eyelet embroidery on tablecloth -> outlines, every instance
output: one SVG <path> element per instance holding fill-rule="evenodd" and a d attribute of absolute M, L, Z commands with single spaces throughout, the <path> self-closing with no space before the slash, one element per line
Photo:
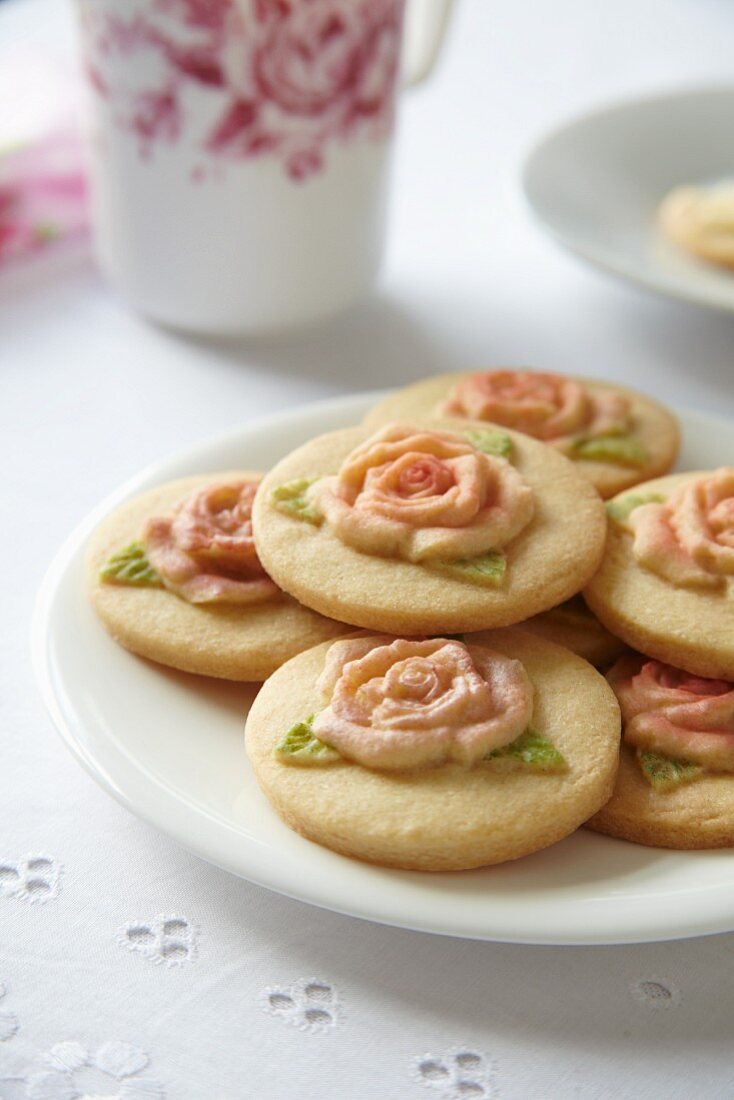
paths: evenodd
<path fill-rule="evenodd" d="M 648 978 L 631 983 L 630 990 L 633 996 L 642 1004 L 653 1009 L 666 1009 L 679 1006 L 682 1001 L 682 993 L 670 981 L 656 978 Z"/>
<path fill-rule="evenodd" d="M 427 1054 L 413 1060 L 411 1075 L 419 1084 L 439 1091 L 443 1100 L 490 1100 L 493 1094 L 492 1081 L 492 1064 L 484 1055 L 472 1048 L 460 1046 L 454 1046 L 437 1056 Z"/>
<path fill-rule="evenodd" d="M 319 1035 L 325 1035 L 335 1027 L 343 1014 L 336 991 L 329 983 L 319 979 L 311 978 L 297 981 L 287 988 L 268 987 L 261 994 L 261 1003 L 264 1011 L 283 1020 L 299 1029 Z"/>
<path fill-rule="evenodd" d="M 4 1009 L 0 1009 L 0 1042 L 4 1042 L 13 1037 L 17 1031 L 19 1026 L 18 1017 L 13 1013 Z M 4 998 L 7 992 L 7 987 L 2 983 L 0 983 L 0 999 Z"/>
<path fill-rule="evenodd" d="M 176 915 L 158 915 L 150 921 L 133 921 L 117 930 L 116 941 L 121 945 L 151 961 L 156 964 L 164 964 L 168 967 L 175 967 L 183 965 L 192 960 L 196 954 L 197 929 L 187 918 Z"/>
<path fill-rule="evenodd" d="M 149 1063 L 148 1056 L 140 1049 L 125 1042 L 109 1041 L 91 1052 L 77 1041 L 65 1041 L 56 1044 L 39 1059 L 49 1068 L 31 1074 L 25 1078 L 25 1097 L 29 1100 L 165 1100 L 165 1089 L 155 1078 L 140 1075 Z"/>
<path fill-rule="evenodd" d="M 43 854 L 32 854 L 18 860 L 0 859 L 0 896 L 14 897 L 32 903 L 43 903 L 56 897 L 60 891 L 61 864 L 56 861 L 54 857 Z"/>

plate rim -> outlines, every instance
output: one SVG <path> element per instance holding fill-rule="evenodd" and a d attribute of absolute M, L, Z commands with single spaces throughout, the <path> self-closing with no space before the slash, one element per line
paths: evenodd
<path fill-rule="evenodd" d="M 260 418 L 253 418 L 235 427 L 213 434 L 149 464 L 110 493 L 77 524 L 55 554 L 40 585 L 34 607 L 31 626 L 31 658 L 36 683 L 56 731 L 77 762 L 97 784 L 127 810 L 194 855 L 240 878 L 276 893 L 335 913 L 392 927 L 471 940 L 549 946 L 590 946 L 661 942 L 734 931 L 734 904 L 726 908 L 728 913 L 698 921 L 693 928 L 688 920 L 670 919 L 665 926 L 585 936 L 556 934 L 539 936 L 489 929 L 468 931 L 445 927 L 445 922 L 405 920 L 384 913 L 378 905 L 355 908 L 328 902 L 308 889 L 294 889 L 286 883 L 270 881 L 232 866 L 212 845 L 209 831 L 183 838 L 168 813 L 140 802 L 120 781 L 115 779 L 80 741 L 73 728 L 73 716 L 67 715 L 54 683 L 49 642 L 49 623 L 55 598 L 64 582 L 67 568 L 101 518 L 151 478 L 167 479 L 167 467 L 182 461 L 195 463 L 197 455 L 239 440 L 251 427 L 261 431 L 290 420 L 307 409 L 312 415 L 338 413 L 342 406 L 351 412 L 360 404 L 365 410 L 389 390 L 358 392 L 310 402 Z M 136 763 L 137 775 L 163 793 L 162 810 L 166 800 L 177 810 L 201 820 L 211 819 L 217 829 L 233 827 L 193 805 Z M 707 423 L 730 428 L 726 419 L 686 409 L 684 416 L 704 428 Z M 727 891 L 734 903 L 734 882 Z"/>
<path fill-rule="evenodd" d="M 531 194 L 533 185 L 531 179 L 538 159 L 555 141 L 579 127 L 603 118 L 629 112 L 639 107 L 716 94 L 725 94 L 734 98 L 734 84 L 718 81 L 705 84 L 672 86 L 668 90 L 623 96 L 613 101 L 604 101 L 596 106 L 577 113 L 543 132 L 522 155 L 519 175 L 521 192 L 525 206 L 536 223 L 558 244 L 568 253 L 577 257 L 620 281 L 629 283 L 661 297 L 698 306 L 715 312 L 734 313 L 734 280 L 732 280 L 732 301 L 713 299 L 704 291 L 692 287 L 687 290 L 677 284 L 658 280 L 639 271 L 634 265 L 619 261 L 603 252 L 588 248 L 544 216 Z"/>

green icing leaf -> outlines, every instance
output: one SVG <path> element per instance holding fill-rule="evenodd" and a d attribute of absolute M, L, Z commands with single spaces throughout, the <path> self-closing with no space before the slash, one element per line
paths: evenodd
<path fill-rule="evenodd" d="M 488 454 L 501 457 L 508 457 L 512 450 L 512 442 L 510 436 L 500 431 L 488 429 L 466 431 L 466 437 L 472 446 L 481 451 Z"/>
<path fill-rule="evenodd" d="M 485 760 L 495 763 L 499 762 L 506 767 L 527 766 L 537 771 L 550 772 L 563 771 L 566 767 L 566 762 L 563 756 L 546 737 L 529 727 L 523 734 L 510 744 L 494 750 L 488 754 Z"/>
<path fill-rule="evenodd" d="M 644 465 L 648 458 L 645 448 L 635 439 L 628 435 L 622 434 L 610 434 L 578 440 L 573 444 L 572 451 L 574 456 L 595 461 L 605 461 L 625 466 L 638 467 Z"/>
<path fill-rule="evenodd" d="M 135 540 L 122 550 L 110 557 L 100 572 L 101 579 L 109 583 L 124 585 L 162 587 L 162 582 L 159 576 L 149 563 L 143 544 Z"/>
<path fill-rule="evenodd" d="M 435 561 L 428 563 L 429 567 L 456 577 L 484 585 L 494 585 L 502 581 L 506 568 L 506 559 L 502 551 L 490 551 L 485 554 L 469 559 L 458 559 L 454 561 Z"/>
<path fill-rule="evenodd" d="M 648 503 L 663 503 L 666 499 L 663 495 L 656 493 L 648 493 L 646 494 L 629 494 L 619 499 L 615 499 L 607 502 L 606 509 L 610 518 L 619 523 L 623 524 L 635 508 Z"/>
<path fill-rule="evenodd" d="M 319 479 L 315 477 L 310 478 L 299 478 L 282 484 L 273 489 L 271 495 L 272 502 L 277 509 L 298 519 L 317 525 L 321 523 L 323 518 L 306 496 L 308 488 Z"/>
<path fill-rule="evenodd" d="M 342 758 L 340 754 L 329 745 L 315 737 L 312 731 L 313 714 L 304 721 L 296 724 L 290 728 L 274 749 L 276 756 L 281 762 L 309 766 L 330 764 Z"/>
<path fill-rule="evenodd" d="M 697 779 L 704 770 L 702 766 L 685 760 L 673 758 L 657 753 L 638 750 L 637 757 L 644 776 L 654 789 L 660 791 L 666 791 L 674 788 L 683 783 Z"/>

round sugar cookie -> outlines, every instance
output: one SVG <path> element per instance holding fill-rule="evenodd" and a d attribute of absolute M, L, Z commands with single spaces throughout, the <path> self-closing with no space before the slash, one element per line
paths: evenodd
<path fill-rule="evenodd" d="M 106 630 L 124 647 L 146 658 L 188 672 L 232 680 L 262 681 L 291 656 L 316 643 L 345 633 L 346 627 L 303 607 L 283 592 L 258 603 L 244 605 L 194 604 L 164 588 L 130 586 L 103 582 L 99 573 L 111 557 L 140 537 L 144 524 L 149 518 L 165 516 L 188 494 L 211 483 L 234 478 L 258 478 L 262 475 L 250 472 L 230 472 L 185 478 L 161 485 L 126 502 L 103 520 L 90 539 L 87 561 L 88 586 L 93 605 Z"/>
<path fill-rule="evenodd" d="M 578 471 L 593 484 L 603 498 L 611 497 L 624 489 L 668 471 L 676 459 L 680 442 L 680 432 L 675 416 L 653 399 L 623 386 L 591 379 L 560 375 L 556 376 L 580 384 L 593 394 L 617 394 L 629 402 L 630 429 L 628 434 L 633 447 L 641 448 L 636 465 L 624 465 L 616 462 L 585 458 L 577 455 L 572 459 Z M 373 428 L 390 421 L 436 418 L 446 419 L 447 414 L 440 409 L 455 386 L 480 372 L 459 372 L 438 375 L 424 379 L 391 394 L 368 413 L 364 423 Z M 526 372 L 527 368 L 500 368 L 509 371 Z"/>
<path fill-rule="evenodd" d="M 655 790 L 643 776 L 634 749 L 622 742 L 617 779 L 611 799 L 585 824 L 592 830 L 644 845 L 673 849 L 704 849 L 734 846 L 734 774 L 711 773 L 692 782 L 681 784 L 677 789 L 660 792 Z"/>
<path fill-rule="evenodd" d="M 557 607 L 542 613 L 520 624 L 522 629 L 569 649 L 596 667 L 603 668 L 615 661 L 626 650 L 626 645 L 607 630 L 587 607 L 582 597 L 577 595 Z"/>
<path fill-rule="evenodd" d="M 641 844 L 676 849 L 699 849 L 734 846 L 734 682 L 703 678 L 633 652 L 618 660 L 606 676 L 617 697 L 622 715 L 623 734 L 619 770 L 612 799 L 588 822 L 590 828 Z"/>
<path fill-rule="evenodd" d="M 426 871 L 460 870 L 503 862 L 542 849 L 570 834 L 606 802 L 612 790 L 617 767 L 620 724 L 619 708 L 611 688 L 596 670 L 569 651 L 514 628 L 478 634 L 468 642 L 469 653 L 482 646 L 521 663 L 534 689 L 531 724 L 564 758 L 560 771 L 544 771 L 521 763 L 509 768 L 482 760 L 470 767 L 455 763 L 402 771 L 377 770 L 339 758 L 335 763 L 304 765 L 281 762 L 274 752 L 286 733 L 323 709 L 328 701 L 317 685 L 331 645 L 324 643 L 293 658 L 264 684 L 248 716 L 245 735 L 247 752 L 258 781 L 277 813 L 289 826 L 307 838 L 343 854 L 387 866 Z"/>
<path fill-rule="evenodd" d="M 621 523 L 610 520 L 605 551 L 600 567 L 584 590 L 584 599 L 605 627 L 635 650 L 704 677 L 734 679 L 734 575 L 727 578 L 717 590 L 679 586 L 638 563 L 633 552 L 633 535 Z M 666 499 L 676 487 L 705 474 L 701 471 L 671 475 L 642 484 L 631 492 L 619 494 L 607 507 L 612 511 L 635 499 L 643 499 L 651 496 Z"/>
<path fill-rule="evenodd" d="M 564 456 L 527 436 L 503 430 L 500 435 L 510 448 L 509 462 L 533 493 L 534 516 L 503 549 L 505 568 L 502 578 L 487 585 L 419 562 L 363 552 L 344 542 L 327 521 L 307 522 L 281 509 L 278 499 L 291 485 L 305 485 L 337 473 L 347 457 L 374 434 L 369 429 L 360 427 L 336 431 L 315 439 L 288 455 L 266 476 L 258 492 L 253 509 L 254 535 L 261 562 L 278 585 L 308 607 L 359 627 L 406 635 L 472 631 L 514 624 L 569 598 L 594 574 L 603 552 L 606 524 L 605 510 L 597 493 Z M 394 426 L 395 431 L 433 432 L 447 430 L 464 444 L 473 430 L 487 434 L 487 425 L 450 425 L 439 423 Z"/>
<path fill-rule="evenodd" d="M 734 220 L 734 181 L 729 180 L 707 186 L 680 186 L 668 193 L 660 205 L 658 220 L 664 234 L 678 246 L 699 259 L 727 267 L 734 267 L 734 236 L 731 231 Z"/>

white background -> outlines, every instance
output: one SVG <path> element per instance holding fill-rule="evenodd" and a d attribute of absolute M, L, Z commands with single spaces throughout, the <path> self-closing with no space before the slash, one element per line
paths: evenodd
<path fill-rule="evenodd" d="M 0 280 L 0 441 L 3 475 L 0 815 L 0 859 L 44 852 L 64 866 L 58 894 L 38 903 L 0 890 L 0 1070 L 22 1078 L 44 1068 L 38 1056 L 59 1041 L 74 1040 L 92 1052 L 110 1040 L 130 1043 L 150 1056 L 150 1067 L 126 1079 L 83 1088 L 132 1100 L 153 1077 L 166 1100 L 390 1100 L 453 1095 L 438 1075 L 430 1089 L 410 1075 L 414 1057 L 460 1045 L 482 1054 L 492 1071 L 462 1096 L 514 1099 L 734 1097 L 730 1026 L 734 1013 L 734 936 L 626 948 L 532 948 L 463 942 L 368 925 L 271 895 L 201 863 L 126 813 L 92 784 L 63 749 L 40 705 L 30 670 L 27 633 L 35 590 L 59 542 L 98 500 L 140 467 L 201 437 L 280 408 L 335 393 L 408 381 L 434 371 L 486 364 L 519 363 L 627 381 L 676 404 L 734 416 L 734 319 L 648 296 L 586 269 L 547 241 L 525 211 L 516 185 L 522 153 L 548 127 L 609 98 L 733 77 L 734 7 L 725 0 L 462 0 L 441 65 L 430 84 L 405 95 L 399 135 L 388 258 L 379 288 L 362 307 L 330 326 L 295 340 L 248 346 L 193 340 L 158 330 L 128 314 L 84 260 L 56 272 Z M 0 5 L 0 63 L 14 42 L 38 42 L 63 55 L 71 36 L 71 9 L 61 0 L 8 0 Z M 314 977 L 334 987 L 342 1006 L 335 1025 L 319 1035 L 263 1010 L 263 991 Z M 182 915 L 195 926 L 196 952 L 178 966 L 161 965 L 116 943 L 116 929 L 160 914 Z M 32 1080 L 0 1083 L 0 1097 L 63 1096 Z M 641 981 L 662 983 L 672 995 L 650 999 L 636 986 Z"/>

